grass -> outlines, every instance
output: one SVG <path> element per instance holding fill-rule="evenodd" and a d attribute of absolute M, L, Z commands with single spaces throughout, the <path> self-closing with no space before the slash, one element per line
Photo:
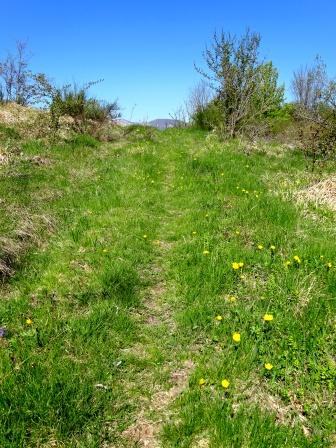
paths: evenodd
<path fill-rule="evenodd" d="M 307 171 L 301 154 L 291 150 L 254 152 L 246 156 L 239 142 L 220 144 L 213 136 L 198 131 L 182 129 L 131 139 L 120 144 L 98 144 L 85 137 L 51 148 L 30 141 L 23 146 L 23 157 L 1 168 L 1 207 L 8 212 L 1 215 L 2 236 L 20 248 L 9 265 L 17 272 L 2 284 L 0 308 L 0 326 L 7 331 L 1 339 L 0 445 L 4 447 L 107 447 L 156 446 L 159 439 L 163 447 L 331 447 L 335 441 L 333 402 L 335 390 L 335 214 L 325 209 L 296 202 L 295 192 L 315 180 L 316 175 Z M 18 229 L 29 222 L 31 233 L 23 245 Z M 233 333 L 240 333 L 240 341 L 233 341 Z M 273 319 L 265 322 L 264 315 L 271 314 Z M 244 264 L 233 269 L 234 262 Z"/>

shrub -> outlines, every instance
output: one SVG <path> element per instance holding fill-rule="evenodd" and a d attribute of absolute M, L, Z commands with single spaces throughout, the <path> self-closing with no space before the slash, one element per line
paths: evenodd
<path fill-rule="evenodd" d="M 216 93 L 215 97 L 220 105 L 220 113 L 222 131 L 232 137 L 243 131 L 250 123 L 260 119 L 266 114 L 279 108 L 283 101 L 284 87 L 277 86 L 278 73 L 271 62 L 261 61 L 259 55 L 260 35 L 247 30 L 245 34 L 239 39 L 223 32 L 219 36 L 216 32 L 213 38 L 212 47 L 204 52 L 204 56 L 208 71 L 197 68 L 198 72 L 213 85 Z"/>
<path fill-rule="evenodd" d="M 301 143 L 301 147 L 308 161 L 311 162 L 311 168 L 313 171 L 317 162 L 335 158 L 336 152 L 336 82 L 328 78 L 326 67 L 321 59 L 317 59 L 314 65 L 294 74 L 293 86 L 297 87 L 296 96 L 297 100 L 295 110 L 295 115 L 298 121 L 300 128 L 299 135 Z"/>
<path fill-rule="evenodd" d="M 204 107 L 198 107 L 195 111 L 192 117 L 192 123 L 197 127 L 201 129 L 210 130 L 220 127 L 222 122 L 222 112 L 220 102 L 217 100 L 213 100 Z"/>
<path fill-rule="evenodd" d="M 157 132 L 155 128 L 145 125 L 134 124 L 129 126 L 125 127 L 124 132 L 124 136 L 131 141 L 154 141 Z"/>
<path fill-rule="evenodd" d="M 1 123 L 0 124 L 0 139 L 6 139 L 17 140 L 21 137 L 19 133 L 15 128 L 9 127 Z"/>
<path fill-rule="evenodd" d="M 119 108 L 117 102 L 107 103 L 88 96 L 87 91 L 96 82 L 92 82 L 81 88 L 77 88 L 76 86 L 66 86 L 61 89 L 57 89 L 53 95 L 50 110 L 54 120 L 62 116 L 71 116 L 74 120 L 74 127 L 76 131 L 84 133 L 88 131 L 90 126 L 90 121 L 103 123 L 110 119 L 114 119 L 121 115 L 118 114 Z"/>
<path fill-rule="evenodd" d="M 91 135 L 83 134 L 76 134 L 69 142 L 70 144 L 74 149 L 78 147 L 83 147 L 96 148 L 99 146 L 99 142 L 93 137 Z"/>

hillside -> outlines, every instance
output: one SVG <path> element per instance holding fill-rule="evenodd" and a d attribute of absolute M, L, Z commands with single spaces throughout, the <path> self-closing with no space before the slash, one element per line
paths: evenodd
<path fill-rule="evenodd" d="M 335 212 L 319 196 L 318 180 L 329 182 L 332 165 L 321 174 L 308 172 L 302 154 L 291 148 L 265 142 L 252 147 L 236 139 L 224 144 L 212 134 L 190 129 L 174 129 L 128 138 L 126 134 L 115 143 L 100 143 L 85 136 L 51 146 L 36 140 L 26 140 L 7 124 L 0 127 L 0 229 L 0 269 L 2 276 L 0 310 L 1 383 L 0 402 L 0 446 L 4 448 L 31 447 L 277 447 L 333 447 L 335 443 L 333 408 L 336 369 L 333 350 L 335 346 L 336 242 Z"/>

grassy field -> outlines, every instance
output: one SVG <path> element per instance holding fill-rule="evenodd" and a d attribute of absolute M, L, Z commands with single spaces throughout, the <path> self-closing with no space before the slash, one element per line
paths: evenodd
<path fill-rule="evenodd" d="M 335 359 L 336 235 L 335 212 L 298 199 L 301 192 L 319 176 L 308 171 L 300 153 L 271 144 L 251 152 L 241 142 L 219 143 L 214 136 L 199 131 L 175 129 L 153 134 L 152 138 L 97 145 L 92 139 L 80 138 L 69 144 L 49 148 L 35 142 L 26 142 L 16 160 L 0 166 L 1 256 L 4 279 L 1 289 L 0 314 L 0 446 L 4 448 L 33 447 L 210 447 L 214 448 L 331 447 L 336 445 L 334 410 L 336 364 Z"/>

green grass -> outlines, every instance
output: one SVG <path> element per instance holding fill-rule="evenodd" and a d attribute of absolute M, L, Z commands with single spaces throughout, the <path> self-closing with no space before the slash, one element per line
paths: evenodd
<path fill-rule="evenodd" d="M 317 176 L 307 172 L 302 155 L 285 149 L 279 154 L 272 150 L 245 155 L 236 141 L 221 145 L 211 136 L 194 130 L 169 130 L 147 137 L 132 135 L 131 142 L 99 145 L 87 136 L 51 149 L 32 141 L 23 146 L 24 157 L 1 168 L 0 184 L 3 213 L 0 218 L 2 235 L 22 248 L 10 262 L 16 274 L 2 284 L 0 308 L 0 326 L 6 328 L 6 337 L 1 338 L 0 447 L 63 447 L 140 446 L 144 421 L 164 447 L 332 447 L 334 440 L 333 400 L 335 392 L 335 314 L 336 271 L 335 216 L 331 211 L 297 203 L 294 191 L 307 185 Z M 33 230 L 23 246 L 18 228 L 27 222 Z M 239 344 L 231 340 L 234 331 L 242 335 Z M 232 262 L 244 262 L 244 267 L 234 271 Z M 36 154 L 48 163 L 32 164 Z M 175 386 L 182 372 L 185 378 L 181 388 Z M 265 313 L 274 315 L 271 323 L 263 320 Z M 224 378 L 230 383 L 226 390 L 220 384 Z M 265 362 L 274 365 L 271 370 L 265 369 Z"/>

